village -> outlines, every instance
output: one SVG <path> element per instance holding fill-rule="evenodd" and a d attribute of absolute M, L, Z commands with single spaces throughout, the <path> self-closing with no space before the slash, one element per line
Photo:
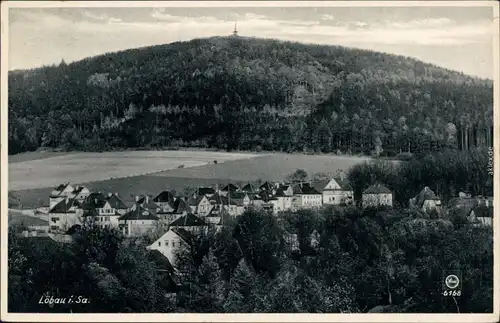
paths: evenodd
<path fill-rule="evenodd" d="M 117 193 L 93 192 L 83 185 L 73 186 L 69 183 L 61 184 L 52 191 L 49 200 L 49 207 L 44 211 L 37 210 L 32 220 L 39 220 L 27 226 L 23 232 L 23 237 L 35 237 L 48 236 L 57 241 L 64 242 L 71 242 L 71 233 L 85 225 L 118 229 L 126 238 L 139 237 L 161 232 L 146 249 L 165 256 L 170 264 L 174 264 L 176 251 L 182 245 L 188 245 L 191 238 L 204 232 L 211 228 L 219 231 L 226 223 L 250 209 L 265 211 L 275 215 L 288 211 L 294 212 L 301 209 L 318 209 L 330 206 L 346 207 L 356 204 L 364 208 L 377 207 L 393 207 L 394 201 L 393 192 L 383 183 L 376 183 L 364 189 L 360 203 L 355 203 L 353 188 L 344 176 L 339 176 L 317 181 L 264 183 L 260 185 L 249 183 L 240 187 L 236 184 L 230 183 L 222 187 L 198 187 L 186 196 L 177 196 L 169 190 L 164 190 L 153 197 L 148 195 L 135 196 L 135 202 L 128 206 Z M 493 205 L 492 199 L 480 196 L 473 197 L 460 191 L 459 196 L 449 201 L 448 205 L 443 205 L 441 199 L 428 187 L 424 187 L 419 194 L 409 201 L 410 208 L 415 208 L 427 213 L 434 213 L 440 216 L 451 211 L 462 213 L 470 223 L 476 226 L 492 226 Z M 296 234 L 291 233 L 288 237 L 293 249 L 297 245 Z"/>

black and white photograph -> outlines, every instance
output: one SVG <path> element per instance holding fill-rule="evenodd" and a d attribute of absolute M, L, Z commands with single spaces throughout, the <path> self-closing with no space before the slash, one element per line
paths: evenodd
<path fill-rule="evenodd" d="M 461 315 L 479 314 L 483 322 L 498 322 L 499 311 L 498 232 L 496 185 L 500 182 L 497 165 L 498 148 L 499 6 L 496 1 L 448 1 L 252 2 L 226 1 L 146 2 L 2 1 L 2 103 L 1 107 L 2 167 L 2 321 L 59 322 L 81 319 L 83 313 L 94 322 L 123 320 L 123 315 L 152 314 L 150 320 L 220 322 L 212 313 L 239 320 L 280 321 L 281 314 L 302 322 L 328 319 L 306 314 L 334 315 L 330 321 L 349 319 L 363 321 L 417 321 L 437 315 L 433 322 L 445 322 L 441 314 L 455 314 L 449 322 L 459 322 Z"/>

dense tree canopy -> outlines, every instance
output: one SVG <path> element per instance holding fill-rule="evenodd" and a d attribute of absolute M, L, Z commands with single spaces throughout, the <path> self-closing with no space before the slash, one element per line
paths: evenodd
<path fill-rule="evenodd" d="M 323 46 L 241 37 L 214 37 L 113 53 L 86 59 L 78 62 L 9 73 L 9 154 L 45 147 L 89 150 L 134 147 L 163 147 L 184 146 L 295 151 L 315 151 L 388 155 L 407 151 L 419 153 L 450 147 L 465 149 L 475 146 L 492 146 L 493 97 L 492 82 L 475 78 L 420 62 L 410 58 L 336 46 Z"/>

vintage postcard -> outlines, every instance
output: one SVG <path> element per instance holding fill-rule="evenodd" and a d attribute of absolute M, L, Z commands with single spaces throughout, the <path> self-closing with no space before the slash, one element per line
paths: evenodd
<path fill-rule="evenodd" d="M 276 1 L 173 1 L 155 2 L 6 1 L 1 4 L 2 73 L 1 112 L 1 320 L 8 322 L 307 322 L 497 322 L 499 318 L 498 214 L 499 152 L 499 4 L 495 1 Z"/>

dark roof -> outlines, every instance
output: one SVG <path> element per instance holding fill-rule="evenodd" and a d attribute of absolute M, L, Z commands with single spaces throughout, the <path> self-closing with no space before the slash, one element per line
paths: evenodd
<path fill-rule="evenodd" d="M 170 224 L 171 227 L 182 226 L 203 226 L 207 224 L 200 218 L 191 213 L 187 213 L 187 214 L 177 219 Z"/>
<path fill-rule="evenodd" d="M 82 191 L 84 187 L 82 186 L 78 186 L 75 188 L 74 189 L 72 193 L 76 195 L 77 195 Z"/>
<path fill-rule="evenodd" d="M 148 250 L 147 255 L 148 259 L 154 263 L 155 267 L 155 269 L 160 270 L 165 270 L 169 272 L 173 272 L 174 270 L 173 266 L 172 265 L 166 256 L 163 255 L 160 251 L 156 250 Z"/>
<path fill-rule="evenodd" d="M 285 197 L 286 195 L 284 191 L 286 190 L 281 187 L 279 188 L 278 188 L 274 196 L 277 197 Z"/>
<path fill-rule="evenodd" d="M 266 181 L 265 183 L 260 186 L 260 189 L 263 190 L 272 190 L 274 187 L 275 186 L 270 183 Z"/>
<path fill-rule="evenodd" d="M 190 197 L 187 202 L 188 205 L 192 206 L 196 206 L 200 203 L 203 198 L 205 198 L 205 195 L 198 195 L 195 197 Z"/>
<path fill-rule="evenodd" d="M 119 209 L 126 209 L 128 208 L 126 204 L 115 194 L 113 194 L 107 198 L 107 202 L 109 203 L 112 208 Z"/>
<path fill-rule="evenodd" d="M 493 218 L 493 208 L 484 206 L 485 205 L 479 205 L 481 206 L 477 206 L 472 209 L 474 212 L 475 217 L 482 217 Z"/>
<path fill-rule="evenodd" d="M 364 191 L 363 190 L 363 194 L 392 194 L 392 192 L 385 186 L 382 184 L 379 183 L 372 185 L 369 187 Z"/>
<path fill-rule="evenodd" d="M 196 191 L 195 192 L 196 195 L 207 195 L 215 194 L 216 192 L 214 188 L 210 187 L 198 187 Z"/>
<path fill-rule="evenodd" d="M 173 205 L 171 205 L 174 211 L 172 212 L 175 214 L 180 214 L 186 212 L 190 212 L 191 210 L 190 206 L 187 204 L 185 200 L 181 198 L 177 198 L 173 203 Z"/>
<path fill-rule="evenodd" d="M 293 193 L 296 194 L 301 194 L 302 192 L 302 187 L 298 184 L 296 184 L 292 186 L 293 188 Z"/>
<path fill-rule="evenodd" d="M 347 191 L 352 191 L 353 189 L 346 177 L 343 178 L 339 177 L 334 177 L 334 180 L 338 183 L 342 190 Z"/>
<path fill-rule="evenodd" d="M 330 181 L 331 180 L 319 180 L 321 181 L 316 181 L 312 183 L 312 185 L 316 190 L 320 191 L 320 192 L 324 190 L 327 185 Z"/>
<path fill-rule="evenodd" d="M 231 191 L 231 192 L 227 194 L 232 198 L 230 199 L 244 199 L 247 195 L 248 197 L 247 193 L 243 192 L 235 192 Z"/>
<path fill-rule="evenodd" d="M 167 202 L 171 202 L 175 199 L 174 195 L 170 192 L 166 190 L 164 191 L 163 191 L 154 198 L 153 201 L 156 202 L 163 203 Z"/>
<path fill-rule="evenodd" d="M 70 211 L 72 212 L 67 211 L 72 207 L 74 206 L 76 207 L 80 205 L 75 199 L 64 199 L 60 201 L 60 202 L 53 206 L 53 208 L 49 210 L 49 213 L 73 213 L 76 211 Z"/>
<path fill-rule="evenodd" d="M 425 201 L 428 200 L 439 200 L 439 199 L 436 195 L 430 188 L 426 186 L 414 199 L 415 203 L 415 206 L 420 207 L 422 207 Z"/>
<path fill-rule="evenodd" d="M 82 216 L 85 217 L 94 217 L 99 215 L 97 211 L 95 210 L 97 209 L 92 208 L 90 209 L 88 209 L 84 210 L 84 212 Z"/>
<path fill-rule="evenodd" d="M 69 184 L 70 183 L 64 183 L 66 184 L 61 184 L 57 187 L 53 190 L 59 191 L 63 191 Z"/>
<path fill-rule="evenodd" d="M 231 183 L 230 183 L 227 185 L 223 188 L 222 187 L 222 191 L 229 191 L 234 192 L 239 190 L 239 187 Z"/>
<path fill-rule="evenodd" d="M 314 188 L 311 184 L 307 183 L 304 183 L 300 186 L 301 192 L 300 194 L 311 195 L 319 195 L 322 193 L 320 192 Z"/>
<path fill-rule="evenodd" d="M 241 188 L 241 191 L 245 192 L 250 193 L 256 192 L 257 190 L 254 186 L 253 184 L 249 183 L 247 184 Z"/>
<path fill-rule="evenodd" d="M 193 235 L 188 231 L 182 228 L 177 227 L 175 228 L 170 229 L 175 233 L 183 240 L 187 243 L 190 244 L 193 238 Z"/>
<path fill-rule="evenodd" d="M 121 216 L 118 220 L 122 221 L 135 220 L 158 220 L 158 217 L 157 217 L 148 210 L 145 209 L 139 206 L 135 206 L 137 207 L 133 210 L 132 210 Z"/>
<path fill-rule="evenodd" d="M 107 197 L 103 194 L 99 192 L 93 192 L 88 195 L 82 203 L 82 209 L 87 210 L 94 208 L 102 208 L 105 204 L 107 200 Z"/>

